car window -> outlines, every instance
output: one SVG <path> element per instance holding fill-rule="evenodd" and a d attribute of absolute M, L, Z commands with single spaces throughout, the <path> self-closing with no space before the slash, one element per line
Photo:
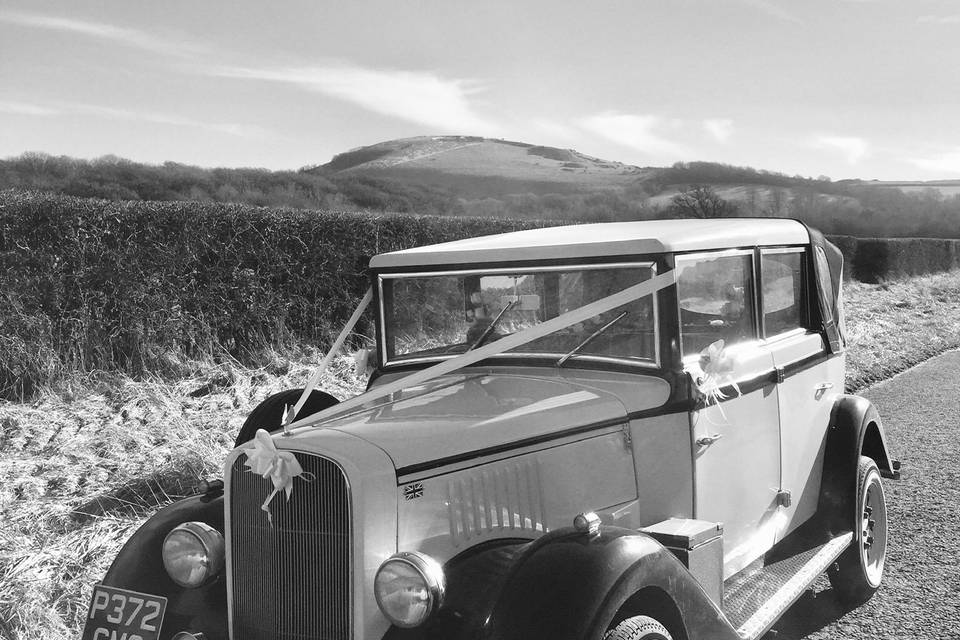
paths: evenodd
<path fill-rule="evenodd" d="M 804 326 L 804 311 L 806 307 L 806 288 L 804 274 L 804 254 L 802 250 L 764 250 L 761 254 L 761 276 L 763 284 L 763 294 L 762 299 L 765 337 L 775 336 Z"/>
<path fill-rule="evenodd" d="M 682 348 L 684 356 L 699 353 L 716 340 L 723 339 L 726 346 L 756 338 L 754 303 L 752 253 L 745 252 L 732 255 L 701 254 L 677 257 L 678 291 L 680 311 Z"/>

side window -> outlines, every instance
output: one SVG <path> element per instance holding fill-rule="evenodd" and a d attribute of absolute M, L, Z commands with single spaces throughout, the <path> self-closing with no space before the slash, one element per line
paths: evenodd
<path fill-rule="evenodd" d="M 764 336 L 769 337 L 803 327 L 805 323 L 806 295 L 806 280 L 804 276 L 804 252 L 800 250 L 774 250 L 761 251 L 761 277 L 763 284 L 763 294 L 762 298 L 764 327 Z"/>
<path fill-rule="evenodd" d="M 699 353 L 716 340 L 723 339 L 726 346 L 756 338 L 753 281 L 753 252 L 721 255 L 700 254 L 692 256 L 678 256 L 677 261 L 682 350 L 684 356 Z"/>

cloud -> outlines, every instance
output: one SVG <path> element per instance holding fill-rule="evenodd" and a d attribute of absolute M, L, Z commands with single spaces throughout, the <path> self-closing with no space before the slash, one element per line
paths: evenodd
<path fill-rule="evenodd" d="M 909 158 L 908 162 L 926 171 L 943 176 L 945 174 L 960 174 L 960 149 L 925 158 Z"/>
<path fill-rule="evenodd" d="M 207 51 L 206 47 L 188 41 L 164 38 L 142 30 L 89 21 L 31 13 L 10 11 L 2 11 L 0 15 L 0 22 L 30 28 L 74 34 L 166 56 L 191 57 Z"/>
<path fill-rule="evenodd" d="M 938 24 L 942 25 L 955 24 L 960 24 L 960 14 L 953 15 L 941 16 L 927 15 L 921 16 L 917 18 L 917 23 L 926 24 Z"/>
<path fill-rule="evenodd" d="M 373 112 L 444 130 L 450 133 L 492 133 L 497 128 L 474 112 L 469 97 L 481 90 L 475 82 L 457 79 L 446 79 L 430 72 L 374 69 L 346 64 L 285 68 L 226 67 L 212 70 L 211 74 L 227 77 L 284 83 L 351 103 Z"/>
<path fill-rule="evenodd" d="M 270 137 L 271 133 L 260 127 L 234 123 L 207 122 L 180 116 L 151 112 L 145 112 L 106 106 L 77 103 L 52 106 L 18 102 L 0 101 L 0 113 L 44 117 L 71 115 L 83 115 L 106 119 L 194 128 L 241 137 Z"/>
<path fill-rule="evenodd" d="M 612 141 L 650 155 L 667 155 L 673 157 L 688 156 L 689 152 L 684 146 L 662 136 L 658 130 L 667 127 L 675 127 L 676 123 L 667 122 L 655 115 L 625 114 L 614 112 L 605 112 L 580 119 L 577 123 L 584 129 Z"/>
<path fill-rule="evenodd" d="M 733 123 L 732 119 L 713 118 L 703 120 L 702 124 L 707 133 L 711 135 L 715 140 L 721 143 L 725 143 L 733 135 Z"/>
<path fill-rule="evenodd" d="M 16 115 L 39 116 L 50 116 L 57 115 L 61 112 L 56 109 L 44 106 L 26 103 L 6 101 L 0 101 L 0 113 L 4 113 Z"/>
<path fill-rule="evenodd" d="M 867 141 L 860 137 L 848 136 L 837 136 L 821 135 L 816 137 L 814 144 L 816 148 L 838 151 L 844 155 L 848 163 L 855 164 L 868 154 L 869 148 Z"/>
<path fill-rule="evenodd" d="M 143 112 L 97 105 L 77 104 L 68 108 L 70 112 L 109 119 L 194 128 L 241 137 L 267 137 L 270 133 L 261 127 L 232 123 L 207 122 L 174 115 L 151 112 Z"/>
<path fill-rule="evenodd" d="M 801 19 L 784 9 L 774 2 L 770 0 L 738 0 L 743 4 L 758 10 L 763 13 L 774 18 L 788 22 L 801 23 Z"/>

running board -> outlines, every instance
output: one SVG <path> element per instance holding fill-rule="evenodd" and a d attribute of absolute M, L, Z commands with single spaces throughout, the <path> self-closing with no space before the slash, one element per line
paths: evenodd
<path fill-rule="evenodd" d="M 847 532 L 836 537 L 819 547 L 764 568 L 732 585 L 729 601 L 731 612 L 728 608 L 728 600 L 725 596 L 724 608 L 729 620 L 737 619 L 732 613 L 738 609 L 742 612 L 762 598 L 762 603 L 737 629 L 738 635 L 745 640 L 755 640 L 764 634 L 774 623 L 802 594 L 841 554 L 850 544 L 853 539 L 853 532 Z M 762 597 L 771 587 L 775 589 L 770 597 Z"/>

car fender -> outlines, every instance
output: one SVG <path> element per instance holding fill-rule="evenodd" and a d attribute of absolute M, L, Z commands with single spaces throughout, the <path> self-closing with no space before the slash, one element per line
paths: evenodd
<path fill-rule="evenodd" d="M 675 640 L 704 638 L 739 640 L 739 636 L 697 581 L 674 555 L 650 536 L 633 530 L 604 526 L 595 537 L 566 527 L 541 537 L 521 553 L 508 574 L 479 637 L 492 640 L 598 640 L 616 619 L 645 612 L 658 617 L 674 632 Z M 655 610 L 646 610 L 637 595 L 657 595 Z"/>
<path fill-rule="evenodd" d="M 875 461 L 882 476 L 898 480 L 900 473 L 900 463 L 891 454 L 879 413 L 870 401 L 860 396 L 852 395 L 841 395 L 833 405 L 827 436 L 820 496 L 820 511 L 842 518 L 836 525 L 843 527 L 851 508 L 849 502 L 854 494 L 860 455 L 866 455 Z"/>
<path fill-rule="evenodd" d="M 208 585 L 191 589 L 183 588 L 172 581 L 163 566 L 161 551 L 164 538 L 177 525 L 190 521 L 204 522 L 223 533 L 224 527 L 224 509 L 222 492 L 193 496 L 166 506 L 145 522 L 128 540 L 117 555 L 102 581 L 104 585 L 167 597 L 168 601 L 160 636 L 161 640 L 171 637 L 174 632 L 182 630 L 202 631 L 209 640 L 221 640 L 227 637 L 226 579 L 223 573 Z"/>

